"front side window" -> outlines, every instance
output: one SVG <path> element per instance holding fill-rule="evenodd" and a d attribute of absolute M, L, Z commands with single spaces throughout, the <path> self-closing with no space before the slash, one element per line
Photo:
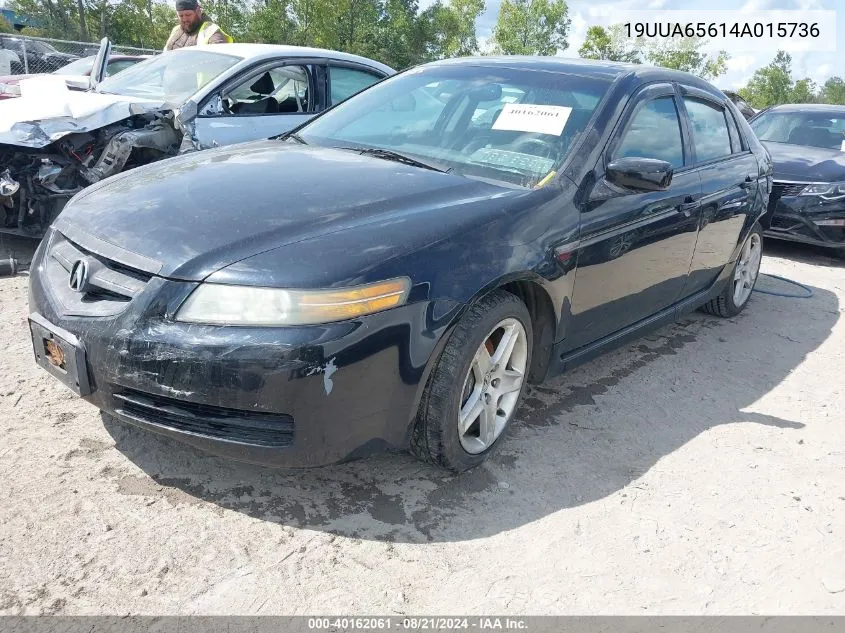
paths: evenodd
<path fill-rule="evenodd" d="M 651 100 L 640 106 L 629 122 L 613 154 L 613 158 L 635 157 L 656 159 L 668 162 L 676 169 L 684 165 L 683 143 L 681 133 L 680 121 L 674 98 L 669 95 Z"/>
<path fill-rule="evenodd" d="M 305 113 L 310 111 L 309 77 L 306 67 L 285 65 L 267 70 L 257 75 L 251 76 L 233 89 L 226 92 L 223 101 L 223 114 L 247 115 Z"/>
<path fill-rule="evenodd" d="M 692 134 L 696 155 L 696 161 L 700 163 L 729 156 L 732 154 L 730 136 L 723 108 L 695 99 L 685 98 L 684 102 L 693 129 Z"/>
<path fill-rule="evenodd" d="M 451 173 L 523 187 L 531 187 L 551 174 L 563 160 L 575 140 L 584 129 L 610 83 L 609 79 L 520 69 L 445 64 L 415 69 L 387 79 L 344 102 L 301 129 L 298 135 L 308 143 L 333 147 L 386 149 L 438 165 Z"/>

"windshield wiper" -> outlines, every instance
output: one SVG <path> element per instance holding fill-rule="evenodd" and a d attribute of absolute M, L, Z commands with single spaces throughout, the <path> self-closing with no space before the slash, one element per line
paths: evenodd
<path fill-rule="evenodd" d="M 289 132 L 274 136 L 269 138 L 272 140 L 276 140 L 285 141 L 289 139 L 293 139 L 301 144 L 306 145 L 308 144 L 302 137 L 297 134 L 293 132 Z"/>
<path fill-rule="evenodd" d="M 348 147 L 339 147 L 338 149 L 353 151 L 383 159 L 423 168 L 443 173 L 449 173 L 452 168 L 444 168 L 435 164 L 424 162 L 410 156 L 395 151 L 382 148 Z"/>

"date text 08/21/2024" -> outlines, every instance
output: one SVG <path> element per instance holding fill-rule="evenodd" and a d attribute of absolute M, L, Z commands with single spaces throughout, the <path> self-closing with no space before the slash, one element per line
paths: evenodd
<path fill-rule="evenodd" d="M 412 631 L 431 630 L 527 630 L 527 623 L 524 619 L 505 617 L 475 617 L 471 618 L 451 617 L 375 617 L 371 618 L 363 617 L 347 618 L 343 617 L 323 618 L 308 618 L 308 629 L 317 631 L 322 630 L 355 630 L 370 631 L 395 629 Z"/>

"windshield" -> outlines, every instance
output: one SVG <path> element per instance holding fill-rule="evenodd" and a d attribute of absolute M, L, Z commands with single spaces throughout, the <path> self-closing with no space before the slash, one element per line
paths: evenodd
<path fill-rule="evenodd" d="M 92 56 L 74 61 L 67 65 L 54 71 L 53 74 L 70 75 L 86 75 L 91 71 L 96 56 Z"/>
<path fill-rule="evenodd" d="M 382 82 L 341 104 L 301 129 L 297 135 L 307 143 L 329 146 L 386 149 L 465 176 L 498 181 L 524 187 L 532 187 L 555 171 L 586 124 L 609 85 L 609 80 L 575 75 L 491 67 L 446 65 L 414 69 Z"/>
<path fill-rule="evenodd" d="M 750 124 L 759 140 L 845 151 L 845 109 L 838 111 L 816 112 L 811 111 L 799 112 L 784 112 L 772 111 L 761 114 Z"/>
<path fill-rule="evenodd" d="M 224 72 L 241 61 L 240 57 L 213 52 L 185 49 L 181 49 L 176 51 L 165 53 L 137 64 L 102 81 L 95 90 L 99 92 L 145 98 L 173 104 L 181 104 L 203 87 Z"/>

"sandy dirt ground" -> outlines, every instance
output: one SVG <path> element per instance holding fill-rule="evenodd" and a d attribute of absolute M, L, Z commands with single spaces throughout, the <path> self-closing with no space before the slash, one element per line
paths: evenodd
<path fill-rule="evenodd" d="M 845 415 L 843 409 L 845 266 L 808 248 L 772 244 L 762 270 L 811 285 L 815 296 L 802 300 L 755 294 L 748 309 L 736 319 L 720 320 L 699 313 L 532 390 L 504 447 L 485 467 L 458 477 L 427 466 L 402 453 L 306 472 L 277 471 L 228 462 L 105 418 L 34 365 L 26 328 L 26 276 L 0 279 L 0 614 L 795 614 L 845 613 Z M 759 286 L 787 290 L 769 279 Z"/>

